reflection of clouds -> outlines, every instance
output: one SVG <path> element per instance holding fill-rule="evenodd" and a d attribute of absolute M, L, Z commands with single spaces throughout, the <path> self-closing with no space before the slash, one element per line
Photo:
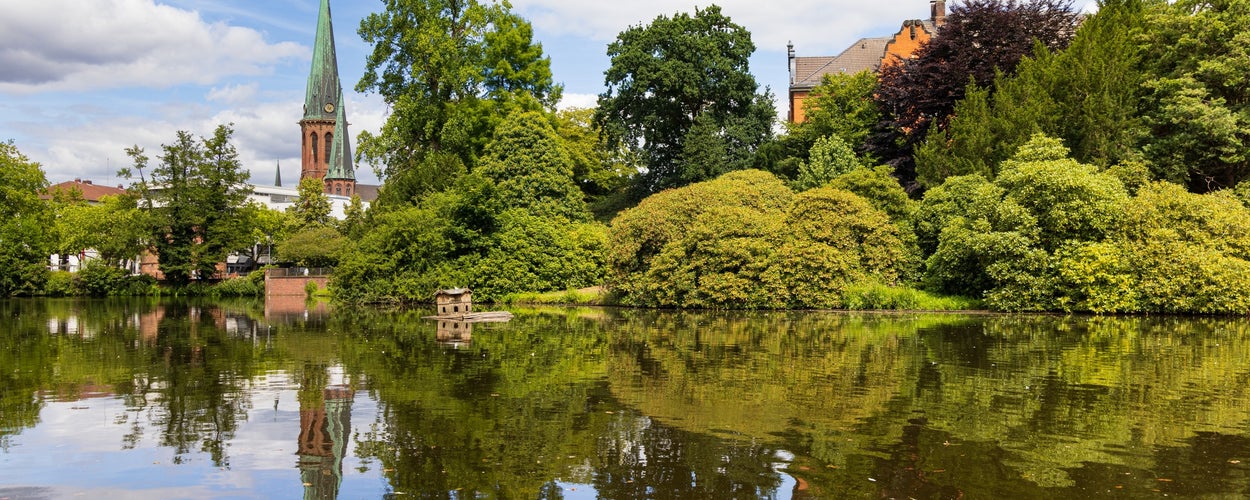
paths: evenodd
<path fill-rule="evenodd" d="M 7 453 L 3 454 L 0 497 L 10 496 L 5 492 L 40 491 L 39 496 L 61 498 L 82 495 L 109 498 L 218 498 L 224 496 L 269 497 L 287 495 L 301 486 L 296 453 L 300 424 L 299 383 L 285 372 L 275 371 L 240 384 L 244 408 L 250 408 L 229 442 L 225 468 L 215 466 L 210 455 L 195 448 L 179 457 L 181 462 L 174 465 L 175 449 L 162 444 L 162 419 L 166 417 L 158 392 L 149 393 L 143 407 L 137 411 L 117 396 L 64 402 L 45 400 L 38 425 L 12 437 Z M 380 493 L 375 471 L 366 479 L 349 439 L 343 465 L 344 483 L 355 478 L 351 491 Z M 366 396 L 353 403 L 353 420 L 370 423 L 378 409 L 375 401 Z M 329 368 L 330 382 L 338 386 L 349 381 L 345 370 L 341 365 Z"/>

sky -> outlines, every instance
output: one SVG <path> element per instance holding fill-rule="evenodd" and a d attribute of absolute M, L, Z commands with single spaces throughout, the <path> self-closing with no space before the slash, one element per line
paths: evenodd
<path fill-rule="evenodd" d="M 116 177 L 117 168 L 131 165 L 124 149 L 138 144 L 152 158 L 182 130 L 206 137 L 220 124 L 234 124 L 234 143 L 255 184 L 273 184 L 279 163 L 284 185 L 293 186 L 299 177 L 299 128 L 320 0 L 0 0 L 0 141 L 13 140 L 19 150 L 42 166 L 51 183 L 81 178 L 113 186 L 127 181 Z M 788 86 L 787 43 L 793 42 L 798 56 L 835 55 L 860 38 L 886 36 L 897 31 L 904 20 L 929 18 L 929 1 L 793 0 L 783 3 L 752 0 L 720 0 L 723 13 L 751 32 L 757 48 L 749 67 L 762 87 L 767 85 L 777 97 L 779 118 L 786 116 L 785 97 Z M 710 1 L 637 0 L 626 2 L 571 0 L 512 0 L 513 11 L 529 20 L 551 63 L 556 82 L 564 84 L 564 106 L 591 107 L 604 88 L 603 75 L 610 62 L 605 48 L 625 28 L 709 5 Z M 362 18 L 385 7 L 381 0 L 331 0 L 339 68 L 346 96 L 346 113 L 353 133 L 379 130 L 388 112 L 380 96 L 355 92 L 370 47 L 355 33 Z M 356 170 L 359 183 L 379 183 L 371 167 L 361 164 Z"/>

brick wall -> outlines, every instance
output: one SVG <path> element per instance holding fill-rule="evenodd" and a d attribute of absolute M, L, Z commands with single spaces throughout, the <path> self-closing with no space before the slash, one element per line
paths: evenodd
<path fill-rule="evenodd" d="M 329 276 L 300 276 L 280 277 L 270 276 L 267 272 L 265 280 L 265 284 L 266 296 L 298 296 L 302 297 L 306 295 L 305 288 L 306 284 L 311 281 L 317 283 L 319 288 L 324 289 L 327 285 Z"/>

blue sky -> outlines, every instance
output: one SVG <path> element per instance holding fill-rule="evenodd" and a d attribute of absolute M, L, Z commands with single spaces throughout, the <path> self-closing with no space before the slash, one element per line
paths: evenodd
<path fill-rule="evenodd" d="M 181 130 L 207 136 L 218 123 L 233 123 L 240 157 L 255 183 L 273 183 L 275 165 L 280 162 L 285 185 L 298 178 L 300 120 L 319 0 L 0 0 L 0 141 L 12 139 L 23 153 L 41 164 L 52 183 L 83 177 L 104 184 L 119 184 L 114 171 L 130 162 L 123 149 L 134 144 L 144 147 L 152 157 Z M 842 0 L 792 0 L 784 3 L 738 0 L 717 2 L 727 15 L 750 31 L 758 48 L 750 67 L 761 85 L 770 87 L 778 97 L 778 116 L 785 117 L 784 98 L 787 86 L 786 43 L 793 40 L 799 56 L 834 55 L 861 37 L 892 35 L 904 20 L 929 17 L 928 0 L 873 2 Z M 713 3 L 706 1 L 639 0 L 630 2 L 588 2 L 584 0 L 513 0 L 514 11 L 533 22 L 536 37 L 551 58 L 555 79 L 565 85 L 565 106 L 591 106 L 603 87 L 603 73 L 609 64 L 605 48 L 623 28 Z M 362 73 L 369 48 L 355 32 L 362 18 L 384 7 L 379 0 L 331 0 L 340 70 L 348 96 L 346 110 L 353 132 L 378 130 L 387 112 L 379 96 L 352 92 Z M 359 181 L 374 184 L 378 179 L 368 166 L 358 166 Z"/>

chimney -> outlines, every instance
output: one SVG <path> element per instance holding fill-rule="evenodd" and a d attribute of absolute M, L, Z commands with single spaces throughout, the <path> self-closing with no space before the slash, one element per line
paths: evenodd
<path fill-rule="evenodd" d="M 795 83 L 796 73 L 795 59 L 796 59 L 794 47 L 792 41 L 787 44 L 788 54 L 788 67 L 790 75 L 790 82 L 791 84 Z"/>
<path fill-rule="evenodd" d="M 945 0 L 931 0 L 931 21 L 935 27 L 942 27 L 945 23 L 946 13 Z"/>

